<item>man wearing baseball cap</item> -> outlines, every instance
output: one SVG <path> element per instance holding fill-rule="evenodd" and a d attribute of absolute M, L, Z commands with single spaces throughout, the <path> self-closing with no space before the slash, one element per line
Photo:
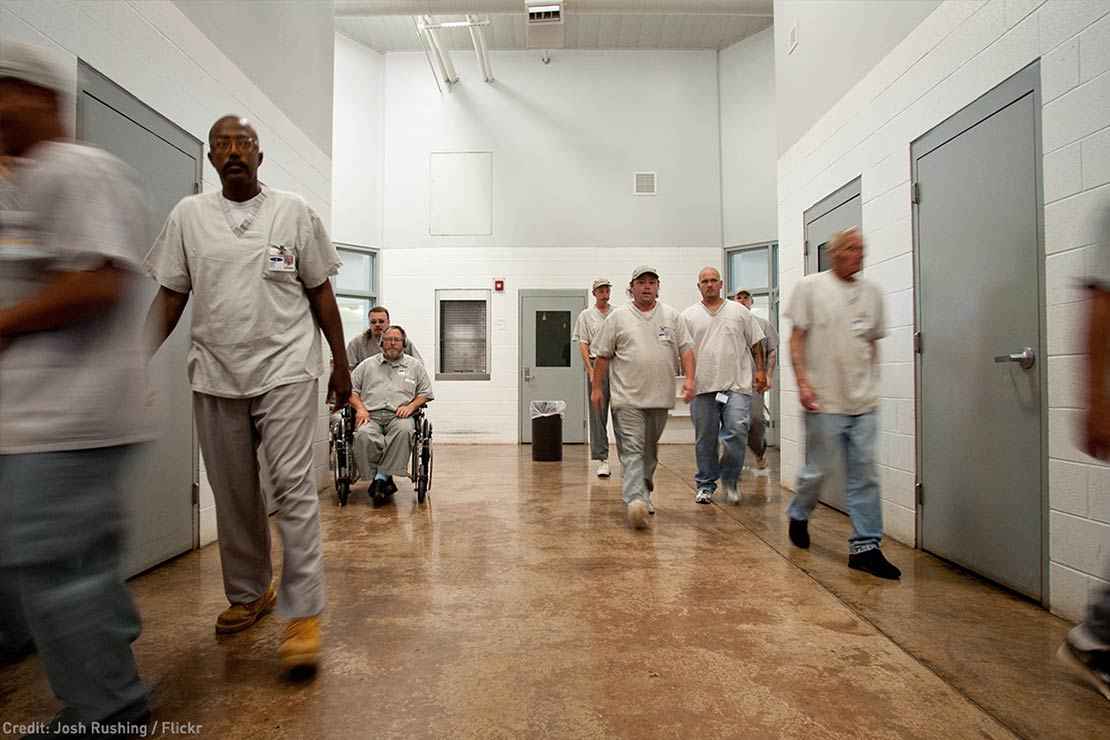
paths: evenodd
<path fill-rule="evenodd" d="M 36 649 L 63 711 L 46 726 L 45 736 L 72 734 L 93 724 L 144 723 L 149 715 L 147 693 L 139 679 L 131 647 L 140 632 L 139 619 L 121 573 L 124 521 L 120 476 L 136 443 L 146 440 L 141 391 L 145 382 L 140 284 L 147 218 L 141 190 L 132 172 L 110 154 L 65 140 L 63 78 L 37 49 L 0 41 L 0 151 L 12 164 L 10 201 L 0 213 L 0 492 L 0 639 L 7 654 Z"/>
<path fill-rule="evenodd" d="M 658 301 L 659 285 L 658 270 L 649 266 L 642 266 L 633 271 L 630 286 L 633 302 L 612 311 L 591 348 L 596 355 L 591 401 L 596 410 L 601 408 L 603 378 L 609 377 L 615 430 L 622 467 L 622 489 L 629 522 L 636 528 L 643 528 L 652 511 L 651 496 L 657 460 L 657 445 L 667 422 L 668 412 L 675 404 L 674 381 L 680 365 L 684 374 L 683 398 L 689 403 L 694 397 L 695 368 L 694 347 L 684 321 L 675 309 Z"/>
<path fill-rule="evenodd" d="M 591 350 L 591 345 L 600 332 L 602 325 L 613 310 L 609 304 L 612 283 L 606 278 L 596 278 L 592 284 L 592 293 L 595 299 L 595 305 L 581 312 L 577 318 L 574 334 L 572 340 L 577 342 L 587 377 L 588 391 L 592 395 L 594 363 L 597 355 Z M 608 441 L 607 422 L 609 414 L 610 396 L 609 379 L 607 373 L 602 379 L 600 390 L 602 399 L 600 408 L 591 403 L 590 428 L 591 459 L 598 462 L 596 473 L 599 478 L 608 478 L 611 472 L 608 460 Z"/>

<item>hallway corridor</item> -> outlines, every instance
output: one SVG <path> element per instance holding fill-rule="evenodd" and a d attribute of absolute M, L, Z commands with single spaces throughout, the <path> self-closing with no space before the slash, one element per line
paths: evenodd
<path fill-rule="evenodd" d="M 919 738 L 1096 737 L 1110 725 L 1110 704 L 1065 674 L 1050 659 L 1068 625 L 1038 608 L 918 551 L 888 543 L 888 556 L 906 572 L 902 583 L 883 582 L 846 569 L 846 520 L 828 509 L 817 511 L 809 553 L 789 548 L 782 511 L 788 496 L 772 477 L 745 481 L 742 506 L 695 506 L 691 486 L 693 455 L 689 446 L 664 446 L 655 497 L 658 513 L 646 532 L 624 527 L 618 470 L 607 482 L 592 477 L 583 446 L 567 446 L 563 463 L 532 463 L 527 446 L 438 446 L 431 505 L 417 508 L 405 482 L 392 505 L 371 509 L 361 483 L 347 508 L 337 508 L 330 490 L 321 498 L 329 595 L 322 669 L 310 683 L 291 684 L 278 679 L 275 655 L 282 621 L 273 615 L 245 633 L 216 639 L 212 621 L 225 604 L 215 545 L 184 556 L 131 581 L 145 625 L 135 649 L 159 722 L 193 722 L 210 738 L 563 737 Z M 46 720 L 56 708 L 36 658 L 0 670 L 0 721 Z"/>

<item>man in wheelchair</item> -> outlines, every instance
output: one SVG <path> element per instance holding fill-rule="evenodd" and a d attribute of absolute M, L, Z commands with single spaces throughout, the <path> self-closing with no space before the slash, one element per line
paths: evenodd
<path fill-rule="evenodd" d="M 373 502 L 380 503 L 398 490 L 392 476 L 409 476 L 408 467 L 411 457 L 411 442 L 414 431 L 413 415 L 433 397 L 430 377 L 420 360 L 403 353 L 407 337 L 402 326 L 389 326 L 382 335 L 382 352 L 361 362 L 352 374 L 352 395 L 350 401 L 355 410 L 354 456 L 359 475 L 370 480 L 369 494 Z"/>

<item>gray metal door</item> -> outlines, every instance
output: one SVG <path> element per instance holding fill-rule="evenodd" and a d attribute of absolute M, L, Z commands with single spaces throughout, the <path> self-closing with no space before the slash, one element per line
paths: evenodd
<path fill-rule="evenodd" d="M 530 444 L 532 440 L 530 406 L 531 400 L 563 400 L 567 405 L 563 423 L 563 443 L 582 443 L 586 441 L 586 400 L 584 367 L 577 347 L 571 339 L 577 315 L 588 306 L 584 291 L 522 290 L 520 294 L 520 427 L 522 444 Z"/>
<path fill-rule="evenodd" d="M 917 141 L 912 149 L 916 196 L 918 329 L 921 333 L 918 408 L 919 423 L 920 541 L 923 548 L 1030 596 L 1042 597 L 1043 456 L 1042 428 L 1044 371 L 1040 308 L 1045 298 L 1041 281 L 1039 142 L 1039 69 L 1029 68 Z"/>
<path fill-rule="evenodd" d="M 197 544 L 198 526 L 196 515 L 197 454 L 192 426 L 191 393 L 185 370 L 191 318 L 188 312 L 149 366 L 148 412 L 160 422 L 158 439 L 142 447 L 124 480 L 129 518 L 129 537 L 125 567 L 130 576 L 191 549 Z M 81 65 L 77 111 L 77 137 L 110 152 L 132 167 L 140 177 L 150 210 L 149 243 L 153 241 L 170 210 L 182 198 L 199 189 L 202 143 L 185 133 L 89 67 Z M 152 280 L 142 282 L 149 303 L 157 289 Z"/>
<path fill-rule="evenodd" d="M 828 196 L 807 210 L 804 215 L 806 274 L 829 270 L 826 254 L 827 244 L 835 234 L 846 229 L 862 226 L 861 179 L 857 178 Z M 821 485 L 819 500 L 827 505 L 847 513 L 846 492 L 846 474 L 843 460 L 839 457 L 834 460 L 833 467 L 827 474 Z M 781 341 L 784 353 L 789 353 L 789 337 L 783 337 Z"/>

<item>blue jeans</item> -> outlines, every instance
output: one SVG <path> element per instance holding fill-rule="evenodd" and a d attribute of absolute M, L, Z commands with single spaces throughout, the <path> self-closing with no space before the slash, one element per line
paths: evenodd
<path fill-rule="evenodd" d="M 697 489 L 716 490 L 717 481 L 733 482 L 738 481 L 743 465 L 751 419 L 751 395 L 731 391 L 726 393 L 729 401 L 722 403 L 716 400 L 717 392 L 696 395 L 691 404 L 691 412 L 695 428 L 696 442 L 695 450 L 697 467 L 695 482 Z M 718 444 L 723 447 L 723 453 L 719 457 Z"/>
<path fill-rule="evenodd" d="M 857 554 L 880 546 L 883 530 L 881 502 L 877 468 L 875 462 L 875 452 L 878 430 L 878 413 L 874 411 L 859 415 L 849 415 L 818 413 L 805 413 L 806 459 L 797 479 L 797 492 L 787 512 L 791 519 L 807 521 L 816 504 L 822 482 L 836 455 L 844 456 L 846 476 L 846 499 L 853 530 L 849 543 L 850 553 Z"/>
<path fill-rule="evenodd" d="M 17 645 L 33 640 L 54 693 L 81 721 L 100 721 L 119 711 L 146 701 L 146 691 L 139 679 L 130 645 L 140 634 L 139 619 L 120 569 L 123 540 L 122 494 L 117 483 L 131 447 L 119 446 L 99 449 L 0 456 L 0 630 L 5 640 Z"/>

